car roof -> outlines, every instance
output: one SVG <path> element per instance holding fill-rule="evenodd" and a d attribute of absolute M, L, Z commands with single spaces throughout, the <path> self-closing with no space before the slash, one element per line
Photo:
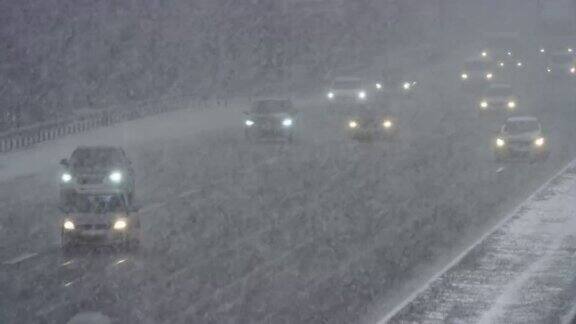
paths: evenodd
<path fill-rule="evenodd" d="M 510 117 L 506 119 L 506 122 L 527 122 L 532 121 L 539 122 L 538 118 L 531 116 L 513 116 L 515 117 Z"/>

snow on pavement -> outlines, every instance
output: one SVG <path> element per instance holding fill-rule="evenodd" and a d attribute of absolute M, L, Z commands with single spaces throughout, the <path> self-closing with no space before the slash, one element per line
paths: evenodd
<path fill-rule="evenodd" d="M 574 160 L 567 168 L 544 186 L 514 212 L 502 226 L 487 236 L 457 263 L 431 283 L 425 290 L 407 304 L 396 314 L 392 313 L 380 322 L 405 323 L 529 323 L 558 322 L 575 296 L 570 296 L 576 262 L 576 163 Z"/>

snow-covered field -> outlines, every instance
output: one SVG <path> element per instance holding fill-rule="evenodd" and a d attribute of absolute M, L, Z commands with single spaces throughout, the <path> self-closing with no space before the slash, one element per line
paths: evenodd
<path fill-rule="evenodd" d="M 392 307 L 410 292 L 405 282 L 428 276 L 436 264 L 447 260 L 474 237 L 498 221 L 509 207 L 527 195 L 576 154 L 574 111 L 565 108 L 574 103 L 563 94 L 554 101 L 545 100 L 536 83 L 527 83 L 520 89 L 526 111 L 540 115 L 550 134 L 553 155 L 546 164 L 494 164 L 489 145 L 501 118 L 479 120 L 471 97 L 458 91 L 459 62 L 449 62 L 421 71 L 421 92 L 409 101 L 395 103 L 401 126 L 400 140 L 388 143 L 354 143 L 345 136 L 341 118 L 326 115 L 321 97 L 299 101 L 298 135 L 294 144 L 245 142 L 242 135 L 242 107 L 201 112 L 185 110 L 135 121 L 44 144 L 34 149 L 3 156 L 0 165 L 1 214 L 0 225 L 0 322 L 65 322 L 80 312 L 98 312 L 118 322 L 165 323 L 196 323 L 249 322 L 281 323 L 316 322 L 345 323 L 358 322 L 375 307 Z M 104 251 L 82 251 L 68 258 L 58 251 L 57 202 L 58 161 L 78 144 L 112 142 L 123 145 L 134 160 L 137 174 L 137 198 L 143 205 L 144 245 L 142 251 L 132 254 Z"/>

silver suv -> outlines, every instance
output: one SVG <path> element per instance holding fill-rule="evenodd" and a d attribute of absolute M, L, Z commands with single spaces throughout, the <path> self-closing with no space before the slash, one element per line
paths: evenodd
<path fill-rule="evenodd" d="M 60 188 L 60 198 L 61 204 L 65 205 L 78 194 L 89 193 L 101 193 L 105 194 L 118 193 L 126 194 L 130 202 L 134 199 L 135 185 L 134 173 L 131 162 L 122 148 L 110 146 L 82 146 L 75 149 L 69 159 L 62 159 L 60 163 L 64 168 L 61 175 Z"/>
<path fill-rule="evenodd" d="M 140 240 L 140 221 L 137 208 L 130 204 L 126 196 L 122 194 L 89 194 L 78 194 L 73 200 L 61 207 L 62 215 L 60 222 L 61 230 L 61 245 L 63 249 L 68 250 L 80 245 L 118 245 L 129 248 L 138 248 Z"/>
<path fill-rule="evenodd" d="M 533 160 L 545 160 L 549 155 L 549 145 L 547 137 L 543 133 L 542 127 L 538 119 L 534 117 L 525 116 L 521 117 L 511 117 L 506 120 L 500 131 L 497 135 L 494 142 L 494 152 L 497 161 L 501 161 L 514 158 L 521 158 Z"/>

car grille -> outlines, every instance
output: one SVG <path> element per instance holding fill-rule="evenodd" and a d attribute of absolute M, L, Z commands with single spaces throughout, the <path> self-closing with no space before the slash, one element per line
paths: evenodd
<path fill-rule="evenodd" d="M 267 118 L 260 118 L 262 119 L 258 119 L 255 121 L 258 126 L 262 128 L 275 128 L 280 126 L 280 124 L 278 120 Z"/>
<path fill-rule="evenodd" d="M 78 180 L 79 184 L 87 184 L 85 185 L 94 184 L 99 184 L 103 182 L 103 178 L 100 176 L 80 176 Z"/>
<path fill-rule="evenodd" d="M 533 141 L 510 141 L 510 143 L 508 143 L 512 146 L 519 147 L 527 147 L 531 146 L 532 142 Z"/>
<path fill-rule="evenodd" d="M 77 225 L 78 229 L 83 230 L 105 230 L 110 229 L 110 225 L 106 224 L 85 224 L 81 225 Z"/>

